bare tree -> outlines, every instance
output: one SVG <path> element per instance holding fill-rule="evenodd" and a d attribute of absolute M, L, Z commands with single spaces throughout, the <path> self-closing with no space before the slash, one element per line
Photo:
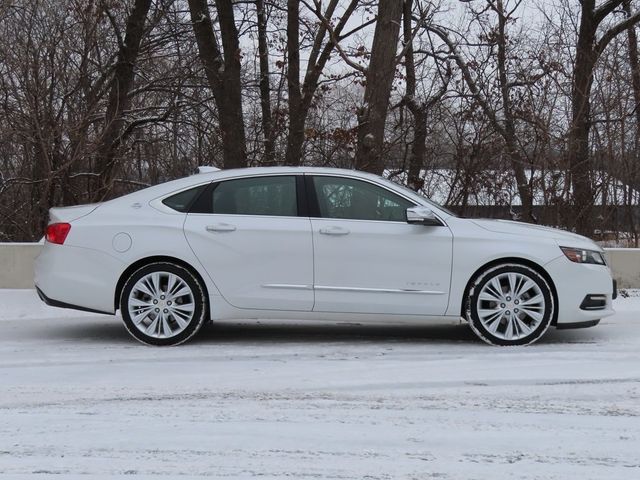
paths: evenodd
<path fill-rule="evenodd" d="M 428 98 L 421 101 L 416 95 L 416 62 L 414 48 L 414 31 L 412 23 L 413 17 L 413 0 L 405 0 L 403 15 L 403 40 L 405 47 L 405 55 L 404 62 L 406 77 L 405 81 L 406 89 L 401 105 L 405 105 L 412 114 L 414 123 L 414 131 L 410 154 L 408 159 L 407 176 L 407 183 L 409 187 L 415 190 L 423 189 L 423 182 L 420 177 L 420 173 L 424 165 L 427 145 L 428 125 L 429 112 L 442 98 L 446 94 L 452 74 L 451 67 L 447 61 L 445 69 L 440 69 L 440 62 L 436 62 L 441 84 L 437 91 Z"/>
<path fill-rule="evenodd" d="M 571 100 L 572 117 L 567 142 L 567 153 L 573 189 L 573 224 L 577 232 L 587 235 L 593 234 L 594 224 L 593 212 L 594 196 L 591 180 L 589 137 L 592 124 L 591 105 L 591 91 L 593 83 L 593 76 L 597 61 L 607 46 L 615 37 L 640 21 L 640 11 L 629 15 L 623 20 L 610 27 L 602 34 L 598 35 L 599 26 L 623 4 L 623 0 L 608 0 L 596 7 L 596 0 L 581 0 L 580 5 L 580 19 L 573 72 Z"/>
<path fill-rule="evenodd" d="M 190 13 L 201 59 L 209 85 L 217 104 L 223 148 L 223 168 L 235 168 L 247 166 L 245 127 L 242 106 L 241 55 L 238 30 L 235 23 L 234 8 L 232 0 L 215 0 L 218 17 L 222 47 L 221 51 L 206 0 L 189 0 Z"/>
<path fill-rule="evenodd" d="M 100 143 L 97 150 L 97 160 L 96 171 L 99 175 L 98 189 L 93 193 L 94 200 L 101 200 L 108 194 L 112 186 L 113 179 L 118 167 L 116 153 L 120 143 L 125 124 L 123 112 L 127 110 L 131 104 L 130 93 L 134 83 L 134 73 L 138 55 L 145 30 L 145 24 L 152 0 L 136 0 L 126 23 L 126 29 L 124 38 L 119 38 L 120 42 L 118 57 L 114 70 L 105 117 L 105 126 Z"/>
<path fill-rule="evenodd" d="M 277 163 L 275 157 L 275 140 L 274 136 L 275 130 L 273 125 L 271 99 L 269 46 L 267 28 L 268 18 L 264 0 L 255 0 L 256 6 L 258 38 L 259 72 L 260 77 L 259 79 L 261 114 L 261 120 L 263 132 L 264 144 L 264 165 L 274 165 Z"/>
<path fill-rule="evenodd" d="M 427 30 L 436 35 L 446 46 L 451 56 L 460 70 L 463 79 L 473 97 L 496 131 L 501 137 L 515 177 L 522 206 L 522 216 L 527 220 L 538 221 L 533 214 L 533 201 L 532 186 L 524 170 L 527 165 L 533 167 L 532 163 L 527 161 L 527 156 L 518 138 L 516 108 L 515 102 L 517 90 L 537 82 L 548 73 L 546 65 L 538 65 L 536 69 L 532 64 L 515 72 L 510 66 L 509 37 L 507 26 L 514 21 L 514 15 L 522 1 L 516 1 L 514 6 L 507 7 L 502 0 L 487 0 L 484 9 L 474 14 L 477 19 L 483 13 L 489 11 L 497 16 L 497 24 L 491 27 L 489 31 L 481 37 L 483 45 L 489 47 L 491 52 L 495 51 L 490 61 L 484 60 L 491 70 L 494 62 L 496 67 L 494 83 L 487 83 L 483 78 L 477 60 L 466 60 L 460 48 L 459 42 L 453 39 L 447 29 L 433 24 L 426 26 Z M 498 91 L 498 98 L 493 98 L 494 91 Z"/>
<path fill-rule="evenodd" d="M 340 42 L 366 25 L 361 25 L 347 32 L 343 31 L 359 4 L 359 0 L 350 0 L 340 17 L 332 24 L 334 14 L 340 0 L 330 0 L 326 10 L 322 11 L 322 2 L 318 0 L 313 0 L 313 4 L 289 0 L 287 22 L 288 81 L 289 125 L 285 162 L 289 165 L 299 165 L 302 161 L 302 150 L 305 138 L 305 126 L 313 100 L 318 88 L 320 80 L 327 63 L 335 49 L 339 47 Z M 302 84 L 300 82 L 300 35 L 299 26 L 301 20 L 299 6 L 300 2 L 306 5 L 320 21 L 314 36 Z"/>
<path fill-rule="evenodd" d="M 633 147 L 634 154 L 630 163 L 628 171 L 629 184 L 627 188 L 627 196 L 633 198 L 632 189 L 640 187 L 638 166 L 640 162 L 640 64 L 638 52 L 638 39 L 636 31 L 636 25 L 629 25 L 627 31 L 628 53 L 628 59 L 631 70 L 632 87 L 634 103 L 635 121 L 635 129 Z M 638 236 L 636 223 L 632 208 L 627 208 L 627 219 L 630 229 L 634 236 L 634 244 L 637 248 L 638 242 Z M 632 17 L 631 0 L 625 0 L 623 3 L 623 8 L 628 18 Z"/>
<path fill-rule="evenodd" d="M 0 92 L 0 178 L 0 236 L 4 239 L 33 240 L 41 237 L 49 206 L 62 204 L 70 205 L 121 194 L 144 185 L 181 175 L 193 168 L 191 154 L 180 154 L 189 148 L 193 130 L 185 129 L 194 111 L 208 108 L 207 99 L 199 100 L 190 94 L 201 89 L 190 68 L 194 54 L 191 25 L 182 25 L 180 7 L 170 0 L 154 3 L 147 13 L 133 71 L 132 86 L 126 87 L 116 81 L 116 67 L 123 63 L 122 45 L 134 43 L 131 36 L 127 37 L 127 23 L 136 3 L 86 2 L 79 0 L 43 0 L 18 7 L 8 6 L 0 17 Z M 128 88 L 128 95 L 118 101 L 126 103 L 115 106 L 116 90 Z M 112 161 L 106 163 L 108 175 L 103 175 L 100 162 L 105 160 L 104 152 L 108 152 Z M 112 132 L 115 123 L 119 124 L 117 135 Z M 171 138 L 180 139 L 169 148 Z M 107 110 L 114 121 L 107 122 Z M 104 141 L 115 137 L 115 143 Z"/>
<path fill-rule="evenodd" d="M 40 0 L 33 2 L 5 2 L 0 5 L 0 240 L 38 240 L 50 207 L 104 199 L 190 173 L 196 165 L 210 162 L 224 167 L 286 163 L 344 167 L 357 167 L 385 174 L 470 215 L 513 217 L 576 228 L 571 206 L 598 222 L 602 240 L 625 242 L 639 237 L 640 73 L 638 61 L 635 0 L 558 1 L 559 10 L 539 2 L 538 28 L 528 28 L 531 3 L 520 0 L 476 0 L 453 12 L 445 8 L 458 1 L 285 0 L 126 0 L 122 1 Z M 589 127 L 586 139 L 580 125 Z"/>
<path fill-rule="evenodd" d="M 388 0 L 379 3 L 377 21 L 371 51 L 371 59 L 366 72 L 366 84 L 364 96 L 364 104 L 358 116 L 358 147 L 355 159 L 356 168 L 382 175 L 384 168 L 383 150 L 385 135 L 385 128 L 391 90 L 395 74 L 397 62 L 396 56 L 400 30 L 400 25 L 403 9 L 403 0 Z"/>

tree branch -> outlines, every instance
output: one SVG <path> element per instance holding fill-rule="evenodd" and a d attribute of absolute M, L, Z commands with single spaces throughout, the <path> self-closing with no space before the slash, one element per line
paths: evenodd
<path fill-rule="evenodd" d="M 597 57 L 599 57 L 608 45 L 616 36 L 625 31 L 630 27 L 640 22 L 640 10 L 623 21 L 610 28 L 607 32 L 604 33 L 602 37 L 597 43 L 595 47 L 595 52 Z"/>
<path fill-rule="evenodd" d="M 492 125 L 500 135 L 504 136 L 505 130 L 503 126 L 498 119 L 495 111 L 490 106 L 488 102 L 481 93 L 479 88 L 474 80 L 469 67 L 459 53 L 454 43 L 449 37 L 447 32 L 439 27 L 427 24 L 424 29 L 435 34 L 446 44 L 450 51 L 450 55 L 454 60 L 461 71 L 466 84 L 480 106 L 491 122 Z"/>
<path fill-rule="evenodd" d="M 594 11 L 594 19 L 597 26 L 604 20 L 604 18 L 608 15 L 614 10 L 621 5 L 623 0 L 607 0 L 599 7 Z"/>
<path fill-rule="evenodd" d="M 304 0 L 301 2 L 311 11 L 312 11 L 321 22 L 329 34 L 329 39 L 345 63 L 354 69 L 366 75 L 367 69 L 350 59 L 349 57 L 339 44 L 339 39 L 329 21 L 321 12 L 311 6 Z"/>

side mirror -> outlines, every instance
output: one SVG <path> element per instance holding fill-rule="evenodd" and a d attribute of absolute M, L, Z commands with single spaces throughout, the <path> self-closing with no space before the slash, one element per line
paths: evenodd
<path fill-rule="evenodd" d="M 429 226 L 443 226 L 442 222 L 438 219 L 434 213 L 430 208 L 423 206 L 417 206 L 415 207 L 411 207 L 406 210 L 407 223 L 411 224 L 415 224 Z"/>

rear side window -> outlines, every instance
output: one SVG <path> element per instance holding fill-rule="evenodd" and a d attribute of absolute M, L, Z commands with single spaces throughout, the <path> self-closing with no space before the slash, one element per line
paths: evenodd
<path fill-rule="evenodd" d="M 214 186 L 212 195 L 211 212 L 215 214 L 250 215 L 281 216 L 298 216 L 296 185 L 296 176 L 264 176 L 223 181 Z"/>
<path fill-rule="evenodd" d="M 166 198 L 161 202 L 170 208 L 179 212 L 186 213 L 188 212 L 191 206 L 208 185 L 207 184 L 186 190 Z"/>

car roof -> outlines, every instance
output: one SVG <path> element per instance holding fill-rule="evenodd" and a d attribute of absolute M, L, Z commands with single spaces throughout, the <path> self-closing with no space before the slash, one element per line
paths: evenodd
<path fill-rule="evenodd" d="M 266 174 L 296 174 L 305 173 L 322 174 L 345 175 L 354 176 L 364 178 L 379 178 L 378 176 L 371 173 L 350 169 L 322 167 L 300 166 L 272 166 L 270 167 L 251 167 L 221 170 L 214 172 L 196 174 L 202 178 L 208 177 L 213 180 L 238 176 L 246 176 Z"/>
<path fill-rule="evenodd" d="M 355 178 L 368 179 L 376 183 L 385 183 L 389 187 L 394 183 L 380 176 L 366 172 L 349 169 L 300 166 L 279 166 L 275 167 L 253 167 L 223 170 L 195 174 L 175 180 L 162 183 L 116 198 L 105 203 L 117 206 L 127 203 L 134 205 L 151 201 L 189 188 L 207 184 L 213 181 L 226 179 L 247 177 L 260 175 L 315 174 L 337 175 Z M 405 192 L 400 194 L 412 198 L 416 203 L 430 206 L 436 208 L 444 217 L 452 215 L 438 206 L 433 204 L 414 192 Z M 394 184 L 396 190 L 402 187 L 400 185 Z"/>
<path fill-rule="evenodd" d="M 259 175 L 316 173 L 314 174 L 329 174 L 374 179 L 381 179 L 377 176 L 369 173 L 354 170 L 334 168 L 310 167 L 277 166 L 275 167 L 254 167 L 220 170 L 212 172 L 197 173 L 189 176 L 157 184 L 111 200 L 107 203 L 134 202 L 145 201 L 184 189 L 217 180 L 240 177 Z"/>

